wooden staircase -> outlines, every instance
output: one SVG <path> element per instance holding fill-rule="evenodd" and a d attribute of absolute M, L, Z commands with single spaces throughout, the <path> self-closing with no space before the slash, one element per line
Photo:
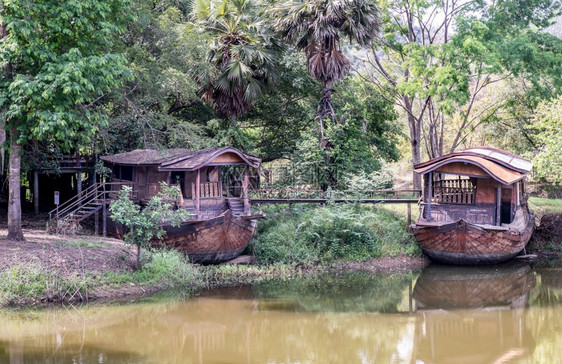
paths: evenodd
<path fill-rule="evenodd" d="M 49 222 L 46 229 L 50 233 L 59 233 L 64 234 L 76 232 L 80 222 L 106 207 L 117 198 L 119 190 L 125 185 L 132 185 L 132 183 L 114 182 L 107 182 L 103 183 L 96 183 L 66 201 L 55 209 L 49 212 Z M 134 190 L 131 197 L 134 198 Z"/>
<path fill-rule="evenodd" d="M 244 204 L 243 199 L 239 198 L 227 198 L 228 207 L 229 207 L 233 215 L 240 215 L 244 214 Z"/>
<path fill-rule="evenodd" d="M 194 203 L 184 203 L 184 208 L 189 214 L 190 218 L 196 216 L 196 208 Z"/>

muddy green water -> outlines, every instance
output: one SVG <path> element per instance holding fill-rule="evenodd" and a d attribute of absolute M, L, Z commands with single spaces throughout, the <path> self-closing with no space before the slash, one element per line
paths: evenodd
<path fill-rule="evenodd" d="M 562 269 L 534 270 L 526 264 L 509 264 L 501 267 L 461 268 L 430 266 L 422 272 L 404 275 L 377 275 L 358 273 L 325 276 L 321 278 L 266 282 L 261 284 L 202 292 L 187 299 L 165 294 L 142 301 L 108 305 L 70 306 L 36 310 L 0 310 L 0 363 L 321 363 L 562 363 Z"/>

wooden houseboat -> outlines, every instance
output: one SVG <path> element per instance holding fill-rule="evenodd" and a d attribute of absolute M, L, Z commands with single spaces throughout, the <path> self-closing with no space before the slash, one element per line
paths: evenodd
<path fill-rule="evenodd" d="M 530 265 L 519 261 L 512 261 L 504 264 L 484 267 L 456 267 L 432 265 L 424 269 L 417 280 L 413 290 L 414 307 L 416 312 L 412 356 L 411 362 L 436 363 L 492 363 L 525 362 L 532 354 L 536 344 L 526 319 L 529 296 L 536 284 L 536 278 Z"/>
<path fill-rule="evenodd" d="M 424 252 L 432 259 L 449 264 L 490 264 L 508 260 L 523 250 L 531 236 L 535 225 L 534 216 L 528 208 L 524 181 L 526 173 L 531 170 L 532 164 L 514 155 L 497 149 L 481 147 L 448 154 L 414 166 L 416 172 L 423 176 L 424 186 L 419 219 L 410 228 Z"/>
<path fill-rule="evenodd" d="M 160 182 L 179 185 L 182 192 L 178 207 L 186 209 L 190 214 L 190 219 L 182 223 L 179 227 L 165 226 L 166 236 L 161 240 L 153 241 L 153 245 L 171 247 L 186 253 L 196 262 L 205 263 L 218 263 L 235 258 L 247 247 L 256 227 L 256 219 L 261 217 L 251 215 L 248 194 L 248 188 L 251 183 L 256 183 L 257 170 L 262 162 L 259 158 L 243 153 L 235 148 L 212 148 L 196 151 L 185 149 L 176 149 L 160 151 L 147 149 L 101 157 L 107 167 L 112 169 L 112 188 L 117 189 L 121 187 L 119 183 L 133 185 L 133 199 L 141 204 L 146 203 L 160 191 Z M 109 227 L 110 232 L 118 236 L 122 235 L 122 228 L 116 223 Z"/>

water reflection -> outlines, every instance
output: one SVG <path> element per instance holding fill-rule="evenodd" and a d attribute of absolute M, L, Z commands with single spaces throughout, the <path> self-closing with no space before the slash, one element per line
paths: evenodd
<path fill-rule="evenodd" d="M 431 266 L 420 274 L 386 276 L 359 273 L 328 275 L 319 279 L 267 282 L 254 286 L 233 287 L 199 293 L 190 299 L 170 298 L 108 306 L 42 310 L 0 311 L 0 362 L 17 363 L 26 362 L 175 363 L 449 363 L 554 362 L 562 343 L 562 310 L 557 297 L 561 297 L 562 289 L 555 272 L 548 271 L 538 274 L 525 264 L 511 264 L 498 267 L 460 268 Z"/>
<path fill-rule="evenodd" d="M 0 363 L 20 364 L 27 363 L 133 363 L 143 361 L 141 357 L 135 353 L 116 350 L 107 351 L 103 348 L 87 345 L 74 346 L 62 345 L 60 335 L 57 342 L 55 335 L 55 340 L 46 340 L 28 339 L 8 342 L 0 341 Z"/>
<path fill-rule="evenodd" d="M 327 274 L 321 277 L 305 278 L 294 280 L 276 280 L 258 284 L 251 289 L 255 296 L 260 299 L 259 308 L 263 310 L 276 310 L 314 312 L 371 312 L 394 313 L 401 311 L 400 304 L 404 300 L 403 293 L 416 275 L 410 274 L 384 275 L 361 272 L 350 272 L 352 273 Z"/>
<path fill-rule="evenodd" d="M 426 363 L 500 363 L 528 357 L 533 351 L 535 344 L 531 331 L 526 322 L 526 306 L 529 300 L 529 296 L 536 283 L 535 275 L 528 263 L 512 262 L 500 266 L 480 267 L 463 267 L 431 266 L 424 270 L 415 285 L 413 295 L 417 311 L 422 314 L 416 318 L 413 355 L 416 360 Z"/>

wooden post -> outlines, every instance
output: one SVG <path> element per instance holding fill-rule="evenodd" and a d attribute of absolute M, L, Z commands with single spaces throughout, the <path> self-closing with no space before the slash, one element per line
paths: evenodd
<path fill-rule="evenodd" d="M 219 165 L 218 170 L 218 181 L 219 195 L 221 198 L 224 197 L 223 194 L 223 186 L 222 175 L 221 171 L 222 169 Z"/>
<path fill-rule="evenodd" d="M 105 182 L 103 185 L 102 205 L 102 220 L 103 218 L 102 225 L 102 229 L 103 237 L 106 237 L 107 235 L 107 218 L 106 199 Z"/>
<path fill-rule="evenodd" d="M 411 224 L 411 204 L 409 201 L 407 204 L 407 219 L 408 217 L 407 223 L 409 227 Z"/>
<path fill-rule="evenodd" d="M 150 199 L 150 189 L 149 185 L 150 179 L 149 180 L 150 167 L 146 166 L 148 167 L 145 167 L 145 190 L 144 195 L 143 197 L 139 196 L 139 199 Z"/>
<path fill-rule="evenodd" d="M 95 235 L 98 236 L 99 234 L 99 211 L 96 211 L 94 215 L 95 220 L 94 223 Z"/>
<path fill-rule="evenodd" d="M 429 179 L 428 182 L 427 203 L 427 210 L 426 219 L 429 221 L 431 221 L 431 206 L 432 194 L 433 184 L 432 186 L 433 180 L 433 172 L 430 172 L 428 178 Z"/>
<path fill-rule="evenodd" d="M 80 154 L 78 151 L 76 154 L 76 162 L 77 176 L 76 181 L 77 179 L 77 183 L 76 185 L 77 189 L 78 201 L 81 201 L 82 189 L 82 178 L 81 169 Z"/>
<path fill-rule="evenodd" d="M 519 186 L 520 182 L 518 182 L 515 184 L 516 196 L 516 208 L 520 206 L 520 193 Z"/>
<path fill-rule="evenodd" d="M 33 194 L 34 206 L 34 210 L 35 214 L 39 214 L 39 179 L 38 174 L 39 174 L 38 170 L 34 170 L 34 187 L 33 185 L 34 190 Z"/>
<path fill-rule="evenodd" d="M 78 201 L 81 201 L 82 195 L 82 173 L 79 171 L 77 174 L 77 189 Z"/>
<path fill-rule="evenodd" d="M 501 223 L 501 183 L 498 182 L 497 188 L 496 199 L 496 224 L 498 227 Z"/>
<path fill-rule="evenodd" d="M 200 212 L 200 169 L 197 170 L 196 185 L 195 191 L 196 195 L 196 217 L 199 218 Z"/>
<path fill-rule="evenodd" d="M 249 167 L 250 166 L 246 165 L 244 170 L 243 189 L 244 209 L 244 213 L 248 215 L 250 207 L 248 195 L 249 175 Z"/>

